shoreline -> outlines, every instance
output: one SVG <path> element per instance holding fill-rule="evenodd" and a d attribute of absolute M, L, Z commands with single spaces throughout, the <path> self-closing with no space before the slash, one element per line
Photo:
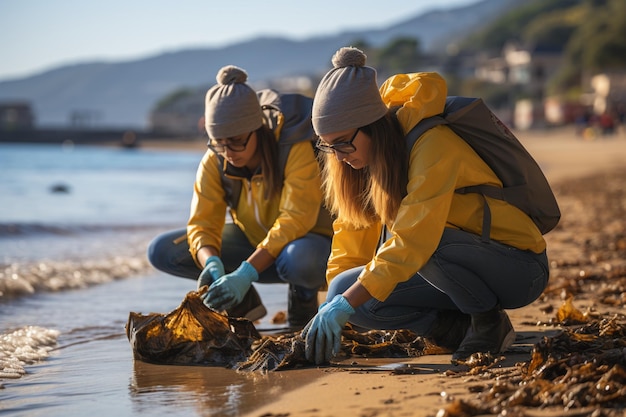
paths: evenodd
<path fill-rule="evenodd" d="M 325 416 L 364 415 L 458 416 L 462 414 L 439 414 L 455 400 L 476 400 L 478 394 L 470 392 L 470 388 L 489 385 L 494 380 L 485 373 L 471 375 L 450 365 L 450 354 L 407 359 L 381 359 L 349 358 L 331 367 L 309 368 L 276 372 L 269 375 L 249 374 L 245 376 L 208 367 L 157 366 L 133 361 L 129 354 L 128 342 L 120 336 L 120 318 L 127 315 L 127 307 L 109 287 L 127 289 L 119 294 L 140 294 L 149 289 L 151 296 L 162 297 L 148 304 L 162 312 L 187 288 L 194 287 L 189 282 L 154 274 L 151 282 L 130 277 L 104 285 L 97 285 L 80 292 L 65 291 L 59 299 L 74 306 L 84 302 L 85 309 L 92 307 L 88 294 L 101 301 L 92 306 L 116 318 L 103 320 L 105 332 L 118 336 L 113 347 L 99 338 L 103 329 L 79 337 L 94 338 L 85 344 L 74 344 L 73 334 L 62 334 L 62 345 L 54 362 L 42 361 L 31 378 L 15 386 L 17 392 L 30 396 L 38 394 L 27 386 L 49 379 L 41 369 L 63 367 L 65 373 L 51 376 L 62 387 L 76 374 L 99 371 L 102 376 L 121 380 L 104 386 L 111 391 L 103 406 L 125 401 L 126 392 L 120 389 L 131 376 L 140 395 L 134 398 L 131 408 L 145 401 L 157 416 L 183 408 L 185 400 L 204 407 L 220 400 L 222 386 L 233 387 L 236 415 L 255 417 L 287 415 Z M 549 322 L 564 299 L 568 277 L 581 282 L 581 276 L 603 276 L 609 271 L 626 271 L 626 242 L 611 240 L 619 232 L 625 237 L 623 216 L 613 211 L 620 207 L 611 201 L 626 201 L 619 193 L 626 178 L 626 169 L 622 168 L 626 152 L 625 135 L 588 141 L 574 135 L 574 128 L 516 133 L 542 167 L 557 196 L 563 215 L 560 225 L 546 236 L 551 266 L 551 286 L 544 297 L 527 307 L 508 311 L 518 335 L 517 341 L 495 368 L 505 375 L 519 363 L 528 362 L 530 347 L 546 336 L 554 335 L 560 327 L 537 324 Z M 588 291 L 587 297 L 575 296 L 574 305 L 585 312 L 624 313 L 624 307 L 603 305 L 593 296 L 600 291 L 597 286 Z M 174 141 L 155 141 L 141 144 L 137 149 L 205 152 L 205 144 Z M 270 313 L 263 321 L 264 325 L 275 310 L 286 310 L 284 294 L 269 296 L 268 291 L 279 293 L 285 289 L 277 286 L 259 286 L 261 296 L 266 300 L 278 300 L 267 306 Z M 533 410 L 532 416 L 556 416 L 565 413 L 561 410 Z M 141 296 L 131 302 L 133 311 L 141 311 L 145 298 Z M 56 388 L 65 395 L 83 392 L 76 388 Z M 94 386 L 93 397 L 84 396 L 84 406 L 103 391 Z M 57 296 L 48 293 L 33 298 L 34 302 Z M 194 410 L 191 415 L 205 415 L 208 409 Z M 161 282 L 167 290 L 159 292 L 154 285 Z M 93 327 L 93 318 L 86 317 L 85 326 Z M 220 387 L 217 392 L 208 390 L 214 383 Z M 582 415 L 580 409 L 571 409 L 572 415 Z M 102 367 L 94 357 L 106 358 Z M 137 243 L 138 254 L 144 251 L 142 244 Z M 150 268 L 144 261 L 139 269 Z M 63 311 L 53 302 L 54 311 Z M 117 327 L 110 329 L 112 320 Z"/>

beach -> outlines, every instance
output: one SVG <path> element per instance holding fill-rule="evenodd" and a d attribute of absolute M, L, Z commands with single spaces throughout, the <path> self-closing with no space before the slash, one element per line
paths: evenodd
<path fill-rule="evenodd" d="M 566 300 L 563 281 L 574 280 L 598 270 L 616 270 L 623 277 L 626 270 L 625 247 L 611 245 L 608 236 L 616 237 L 622 244 L 626 225 L 623 215 L 626 193 L 610 194 L 610 190 L 624 190 L 626 182 L 626 170 L 623 163 L 626 157 L 626 136 L 617 136 L 587 141 L 576 136 L 572 128 L 550 132 L 516 132 L 519 138 L 543 169 L 555 193 L 562 212 L 562 219 L 559 226 L 545 236 L 548 243 L 548 255 L 551 262 L 551 286 L 541 298 L 527 307 L 507 311 L 516 330 L 516 341 L 496 367 L 504 374 L 520 363 L 530 361 L 530 348 L 544 337 L 556 335 L 560 327 L 545 325 Z M 326 368 L 323 376 L 304 386 L 284 394 L 274 402 L 246 415 L 251 417 L 272 416 L 342 416 L 349 415 L 372 416 L 420 416 L 475 415 L 461 412 L 452 415 L 446 408 L 459 399 L 470 401 L 478 396 L 468 388 L 495 381 L 495 376 L 458 372 L 458 368 L 450 364 L 450 355 L 430 355 L 408 360 L 369 360 L 352 358 L 351 369 Z M 602 315 L 626 314 L 623 301 L 610 305 L 599 302 L 597 285 L 586 293 L 576 295 L 573 302 L 576 308 Z M 554 407 L 543 410 L 528 410 L 506 415 L 558 416 L 574 415 L 623 415 L 623 410 L 612 411 L 595 407 L 579 410 L 566 410 L 562 407 Z M 604 250 L 590 252 L 585 242 L 607 239 Z M 608 216 L 611 201 L 620 207 L 622 216 L 615 218 Z M 415 373 L 394 372 L 393 368 L 403 366 L 415 369 Z M 616 196 L 621 197 L 616 202 L 610 199 Z"/>
<path fill-rule="evenodd" d="M 108 226 L 96 231 L 64 227 L 69 235 L 35 239 L 46 254 L 46 263 L 61 272 L 40 275 L 14 272 L 41 263 L 36 254 L 22 255 L 22 251 L 11 252 L 11 269 L 1 277 L 5 286 L 10 274 L 32 278 L 12 279 L 13 285 L 23 285 L 23 292 L 0 298 L 0 334 L 4 336 L 30 325 L 37 340 L 32 343 L 33 355 L 21 355 L 22 374 L 0 379 L 0 410 L 16 415 L 140 415 L 308 416 L 382 415 L 443 416 L 446 408 L 461 398 L 470 401 L 478 396 L 468 388 L 480 384 L 487 384 L 494 375 L 469 375 L 450 364 L 450 355 L 431 355 L 407 359 L 369 359 L 354 357 L 327 367 L 288 370 L 266 374 L 240 374 L 231 370 L 201 367 L 151 365 L 135 361 L 123 330 L 130 311 L 169 313 L 195 285 L 193 281 L 169 277 L 152 269 L 145 260 L 145 249 L 152 235 L 178 226 L 188 207 L 183 186 L 177 199 L 180 205 L 163 216 L 134 218 L 106 223 L 117 225 L 111 236 Z M 531 347 L 545 336 L 556 335 L 560 326 L 546 325 L 568 296 L 564 282 L 614 272 L 619 279 L 626 259 L 625 223 L 622 214 L 626 201 L 623 191 L 626 178 L 626 134 L 582 140 L 572 128 L 516 133 L 544 170 L 562 210 L 562 222 L 546 236 L 551 267 L 550 289 L 532 305 L 508 312 L 517 332 L 517 340 L 496 367 L 502 374 L 529 360 Z M 255 325 L 261 330 L 273 331 L 272 316 L 286 309 L 286 288 L 281 285 L 257 285 L 269 314 Z M 608 304 L 599 300 L 597 288 L 581 286 L 585 291 L 574 294 L 573 303 L 577 309 L 606 315 L 624 314 L 623 302 Z M 188 157 L 183 164 L 186 178 L 193 178 L 193 160 L 204 150 L 196 144 L 177 147 L 158 145 L 154 152 L 184 152 Z M 14 233 L 13 240 L 29 248 L 33 240 Z M 531 415 L 563 415 L 563 408 L 539 411 Z M 108 245 L 85 245 L 94 236 Z M 168 199 L 158 196 L 153 203 L 161 208 Z M 76 279 L 73 272 L 78 268 L 82 275 Z M 48 239 L 54 239 L 54 245 L 45 245 Z M 150 143 L 141 143 L 149 151 Z"/>

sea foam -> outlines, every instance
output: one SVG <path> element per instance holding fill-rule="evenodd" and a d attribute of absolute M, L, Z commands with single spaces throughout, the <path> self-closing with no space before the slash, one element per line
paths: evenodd
<path fill-rule="evenodd" d="M 0 335 L 0 379 L 14 379 L 22 377 L 26 372 L 23 366 L 33 364 L 47 357 L 56 344 L 60 331 L 34 326 L 25 326 L 25 327 Z"/>

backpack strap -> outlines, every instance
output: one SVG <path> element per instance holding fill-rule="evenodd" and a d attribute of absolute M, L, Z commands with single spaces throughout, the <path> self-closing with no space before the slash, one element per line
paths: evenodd
<path fill-rule="evenodd" d="M 281 183 L 284 178 L 284 168 L 286 165 L 291 148 L 293 144 L 305 141 L 311 142 L 315 150 L 313 138 L 314 134 L 311 122 L 312 103 L 313 99 L 301 94 L 291 93 L 283 94 L 271 89 L 267 89 L 257 92 L 265 123 L 275 134 L 278 146 L 278 162 Z"/>
<path fill-rule="evenodd" d="M 423 119 L 409 131 L 405 137 L 407 144 L 407 148 L 409 152 L 413 147 L 417 140 L 428 130 L 436 126 L 441 125 L 450 124 L 442 115 L 436 115 Z"/>
<path fill-rule="evenodd" d="M 291 148 L 293 144 L 292 142 L 282 141 L 279 139 L 282 134 L 283 125 L 284 121 L 282 112 L 275 104 L 266 104 L 261 106 L 267 126 L 274 132 L 277 137 L 278 143 L 277 158 L 278 156 L 277 166 L 282 167 L 279 171 L 279 181 L 282 183 L 284 179 L 284 171 Z"/>
<path fill-rule="evenodd" d="M 487 244 L 490 240 L 491 218 L 491 211 L 485 196 L 497 199 L 505 200 L 503 189 L 493 186 L 484 184 L 458 188 L 454 192 L 460 194 L 477 193 L 483 196 L 483 212 L 481 240 Z M 432 128 L 439 125 L 448 125 L 449 121 L 445 119 L 443 115 L 437 115 L 421 120 L 418 124 L 412 128 L 406 136 L 407 148 L 410 151 L 419 138 L 427 131 Z"/>
<path fill-rule="evenodd" d="M 477 185 L 457 188 L 455 192 L 459 194 L 478 193 L 483 197 L 483 219 L 481 240 L 484 242 L 489 242 L 490 238 L 491 217 L 491 213 L 489 205 L 485 197 L 506 201 L 504 188 L 494 186 L 485 184 L 480 185 Z"/>

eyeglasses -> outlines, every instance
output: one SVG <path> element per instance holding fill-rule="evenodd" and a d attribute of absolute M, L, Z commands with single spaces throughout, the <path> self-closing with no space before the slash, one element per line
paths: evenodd
<path fill-rule="evenodd" d="M 350 140 L 343 142 L 339 142 L 332 144 L 328 144 L 320 139 L 319 137 L 316 144 L 317 149 L 325 153 L 338 153 L 347 154 L 355 152 L 357 148 L 352 144 L 361 128 L 357 128 Z"/>
<path fill-rule="evenodd" d="M 253 131 L 251 131 L 245 139 L 239 138 L 232 138 L 218 139 L 216 140 L 210 139 L 208 145 L 209 148 L 216 153 L 223 153 L 227 148 L 234 152 L 240 152 L 244 151 L 252 135 Z"/>

